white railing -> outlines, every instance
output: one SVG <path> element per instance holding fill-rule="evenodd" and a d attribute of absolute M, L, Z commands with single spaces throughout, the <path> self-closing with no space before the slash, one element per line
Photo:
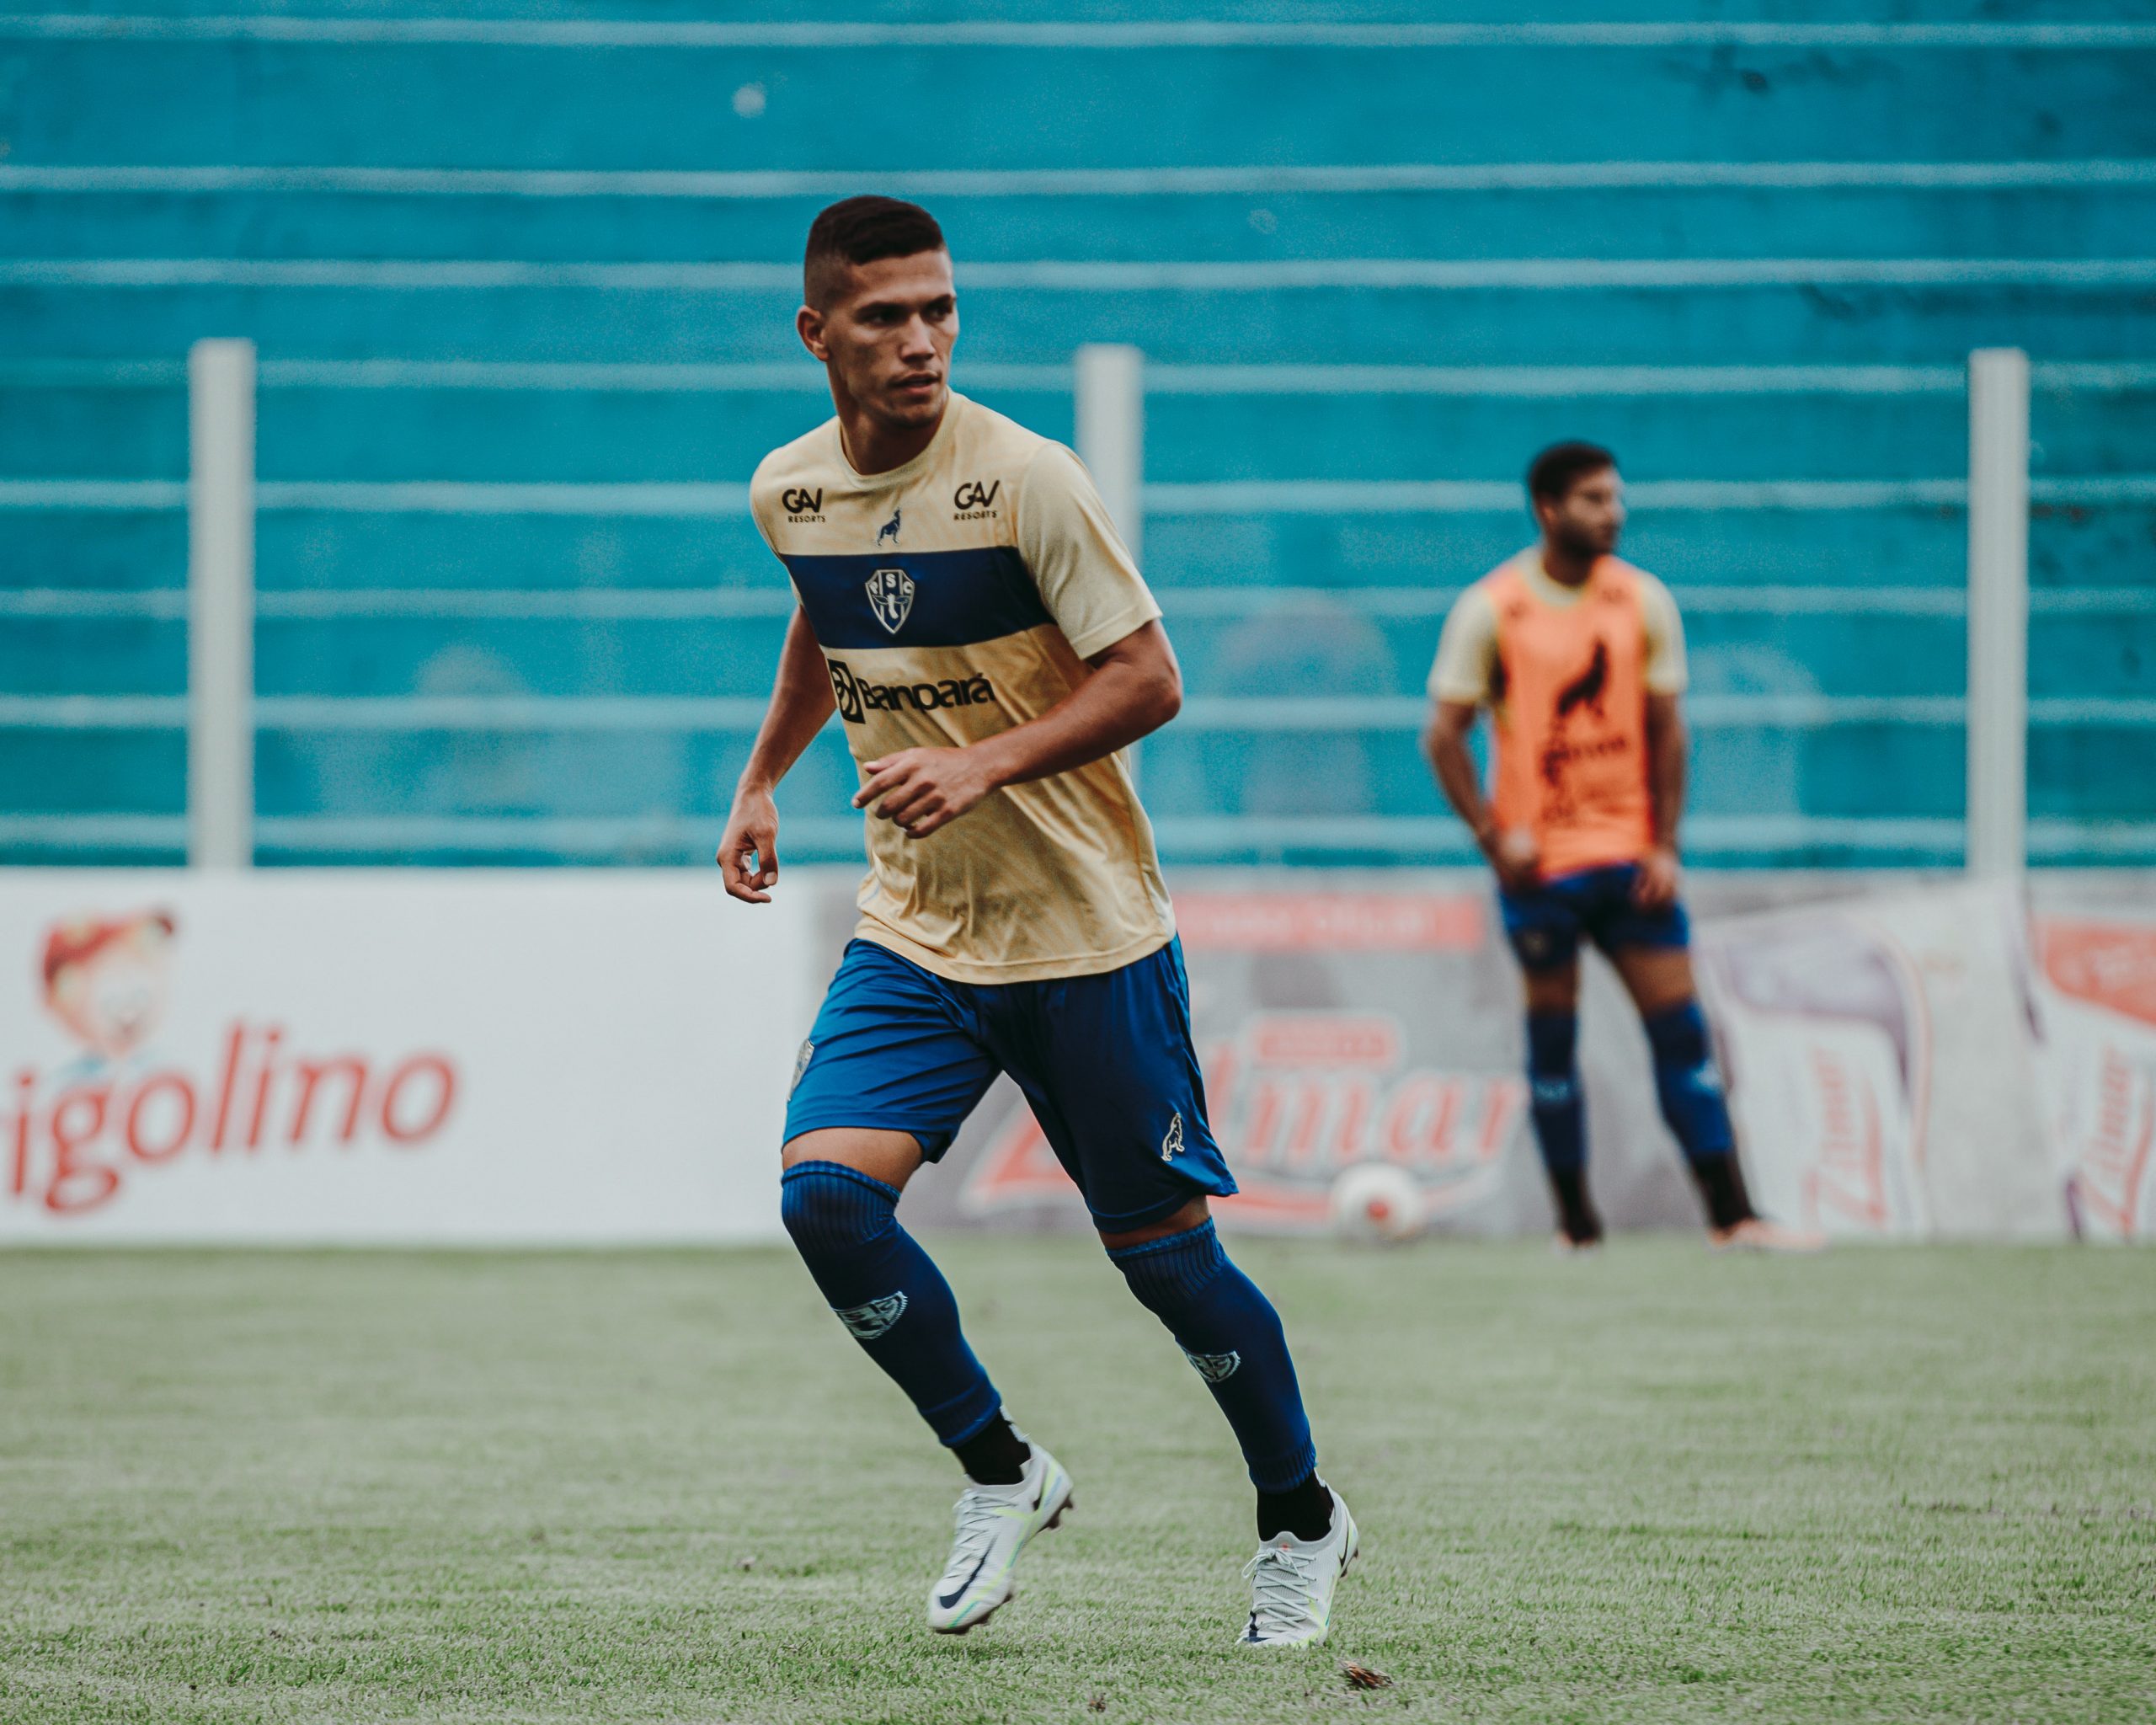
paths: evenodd
<path fill-rule="evenodd" d="M 1690 589 L 1679 595 L 1689 611 L 1968 617 L 1967 697 L 1703 694 L 1692 703 L 1700 724 L 1805 729 L 1877 722 L 1967 728 L 1967 820 L 1812 820 L 1819 843 L 1860 845 L 1872 826 L 1887 847 L 1949 848 L 1958 828 L 1972 870 L 2018 870 L 2030 846 L 2056 854 L 2075 843 L 2062 823 L 2026 823 L 2025 734 L 2028 725 L 2156 722 L 2156 701 L 2027 697 L 2027 522 L 2030 503 L 2089 504 L 2156 499 L 2152 477 L 2029 479 L 2029 360 L 2016 350 L 1980 350 L 1965 374 L 1950 366 L 1581 368 L 1577 367 L 1147 366 L 1134 348 L 1083 349 L 1071 366 L 974 367 L 977 387 L 1075 390 L 1077 441 L 1117 522 L 1137 550 L 1149 515 L 1356 511 L 1451 512 L 1518 507 L 1517 486 L 1460 481 L 1148 484 L 1143 479 L 1145 398 L 1149 394 L 1416 393 L 1540 395 L 1969 392 L 1971 467 L 1967 480 L 1648 482 L 1630 488 L 1639 506 L 1673 510 L 1837 509 L 1915 504 L 1968 508 L 1969 580 L 1966 593 L 1925 587 Z M 755 724 L 757 700 L 591 697 L 252 697 L 253 632 L 257 618 L 553 617 L 577 620 L 782 617 L 791 604 L 783 592 L 412 590 L 253 593 L 253 526 L 256 510 L 726 516 L 746 504 L 740 484 L 608 485 L 253 480 L 254 356 L 250 343 L 200 343 L 188 364 L 193 459 L 189 481 L 0 481 L 0 507 L 189 510 L 189 594 L 81 594 L 19 590 L 0 595 L 0 616 L 186 616 L 189 625 L 189 697 L 0 697 L 0 723 L 12 726 L 188 729 L 189 860 L 205 867 L 245 866 L 259 839 L 302 851 L 352 823 L 315 816 L 254 820 L 251 771 L 257 730 L 742 730 Z M 712 389 L 815 382 L 805 368 L 271 361 L 259 367 L 261 387 Z M 1397 732 L 1420 723 L 1417 697 L 1257 699 L 1193 697 L 1179 724 L 1192 730 Z M 1454 595 L 1437 589 L 1325 590 L 1300 595 L 1383 617 L 1438 617 Z M 1449 847 L 1437 819 L 1357 819 L 1353 847 L 1402 854 Z M 1167 595 L 1172 615 L 1240 615 L 1299 596 L 1293 589 L 1194 589 Z M 2139 389 L 2156 382 L 2156 366 L 2082 365 L 2036 367 L 2051 387 Z M 2140 590 L 2038 595 L 2039 611 L 2148 610 L 2156 597 Z M 1198 817 L 1162 823 L 1203 852 L 1223 848 L 1235 821 L 1260 846 L 1261 820 Z M 114 843 L 172 828 L 155 816 L 110 817 Z M 649 821 L 567 823 L 539 820 L 533 830 L 559 829 L 658 830 Z M 1 366 L 63 383 L 107 366 Z M 1694 827 L 1742 849 L 1741 822 L 1707 819 Z M 128 382 L 170 383 L 179 368 L 137 366 Z M 0 836 L 47 821 L 98 817 L 0 817 Z M 464 817 L 428 817 L 435 840 Z M 398 819 L 370 819 L 387 836 Z"/>

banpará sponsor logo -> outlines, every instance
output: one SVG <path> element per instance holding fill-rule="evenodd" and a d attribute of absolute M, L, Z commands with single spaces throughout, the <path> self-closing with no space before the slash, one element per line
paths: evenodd
<path fill-rule="evenodd" d="M 993 686 L 984 674 L 968 678 L 908 683 L 878 684 L 867 682 L 857 676 L 845 660 L 831 659 L 827 663 L 837 708 L 841 718 L 851 724 L 865 723 L 867 713 L 910 710 L 926 712 L 995 702 Z"/>
<path fill-rule="evenodd" d="M 1001 481 L 992 482 L 985 487 L 977 480 L 960 483 L 953 494 L 953 521 L 972 521 L 997 518 L 999 511 L 994 507 Z"/>
<path fill-rule="evenodd" d="M 781 500 L 790 522 L 798 524 L 823 521 L 823 489 L 819 488 L 792 487 L 782 492 Z"/>
<path fill-rule="evenodd" d="M 391 1060 L 349 1049 L 314 1058 L 285 1048 L 285 1027 L 232 1019 L 213 1064 L 158 1056 L 153 1043 L 163 1014 L 178 930 L 172 913 L 160 910 L 119 916 L 73 918 L 48 931 L 42 962 L 45 1007 L 83 1046 L 83 1057 L 49 1073 L 28 1064 L 14 1071 L 11 1093 L 0 1093 L 0 1200 L 35 1204 L 62 1217 L 96 1210 L 114 1199 L 134 1174 L 186 1157 L 237 1158 L 376 1143 L 408 1149 L 423 1146 L 442 1130 L 456 1103 L 461 1074 L 447 1053 L 422 1049 Z"/>

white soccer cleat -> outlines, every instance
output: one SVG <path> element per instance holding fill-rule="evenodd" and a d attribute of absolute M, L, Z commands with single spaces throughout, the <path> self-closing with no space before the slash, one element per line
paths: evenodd
<path fill-rule="evenodd" d="M 1332 1526 L 1321 1541 L 1305 1541 L 1284 1532 L 1263 1543 L 1243 1573 L 1253 1584 L 1253 1605 L 1247 1625 L 1237 1644 L 1251 1648 L 1307 1648 L 1323 1642 L 1327 1636 L 1337 1583 L 1359 1552 L 1359 1530 L 1343 1499 L 1334 1493 Z"/>
<path fill-rule="evenodd" d="M 1034 1445 L 1022 1479 L 1012 1485 L 969 1484 L 956 1504 L 956 1536 L 947 1570 L 930 1592 L 928 1626 L 938 1633 L 963 1634 L 985 1621 L 1014 1595 L 1013 1572 L 1020 1553 L 1036 1534 L 1057 1526 L 1071 1504 L 1072 1482 L 1070 1476 L 1043 1447 Z"/>

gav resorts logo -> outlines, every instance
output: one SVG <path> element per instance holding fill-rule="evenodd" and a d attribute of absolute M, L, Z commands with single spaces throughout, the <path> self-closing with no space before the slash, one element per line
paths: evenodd
<path fill-rule="evenodd" d="M 977 480 L 967 482 L 958 486 L 953 494 L 953 521 L 970 521 L 997 518 L 999 512 L 995 506 L 1001 483 L 1000 478 L 985 487 Z"/>
<path fill-rule="evenodd" d="M 95 1210 L 112 1199 L 135 1174 L 186 1158 L 255 1158 L 270 1148 L 289 1153 L 329 1145 L 420 1147 L 440 1132 L 456 1104 L 460 1074 L 447 1054 L 424 1050 L 390 1061 L 352 1050 L 316 1058 L 285 1049 L 286 1028 L 236 1016 L 226 1024 L 210 1062 L 159 1057 L 156 1048 L 171 998 L 180 931 L 172 911 L 153 908 L 119 916 L 72 916 L 47 929 L 33 969 L 44 1009 L 82 1049 L 79 1057 L 47 1071 L 29 1064 L 17 1069 L 0 1120 L 0 1201 L 34 1204 L 63 1217 Z"/>

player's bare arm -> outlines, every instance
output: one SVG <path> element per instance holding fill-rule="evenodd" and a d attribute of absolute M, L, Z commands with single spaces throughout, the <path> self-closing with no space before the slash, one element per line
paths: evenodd
<path fill-rule="evenodd" d="M 747 903 L 766 903 L 780 872 L 776 842 L 777 816 L 773 796 L 776 788 L 832 714 L 835 702 L 824 658 L 803 614 L 797 609 L 788 627 L 771 699 L 739 785 L 718 855 L 728 894 Z"/>
<path fill-rule="evenodd" d="M 1646 908 L 1660 909 L 1675 902 L 1679 887 L 1680 867 L 1678 835 L 1686 796 L 1689 740 L 1678 695 L 1649 692 L 1646 698 L 1646 730 L 1650 792 L 1655 822 L 1655 845 L 1642 861 L 1634 891 L 1636 901 Z"/>
<path fill-rule="evenodd" d="M 1485 795 L 1468 744 L 1480 712 L 1476 703 L 1440 699 L 1435 702 L 1422 740 L 1424 752 L 1444 794 L 1504 884 L 1515 889 L 1533 884 L 1540 869 L 1539 847 L 1531 831 L 1502 830 Z"/>
<path fill-rule="evenodd" d="M 1061 702 L 1033 721 L 961 748 L 921 747 L 906 750 L 866 764 L 870 777 L 852 800 L 857 808 L 868 807 L 913 838 L 923 838 L 961 817 L 999 788 L 1067 772 L 1103 758 L 1162 727 L 1179 713 L 1182 699 L 1181 674 L 1165 631 L 1155 620 L 1091 657 L 1091 675 Z"/>

